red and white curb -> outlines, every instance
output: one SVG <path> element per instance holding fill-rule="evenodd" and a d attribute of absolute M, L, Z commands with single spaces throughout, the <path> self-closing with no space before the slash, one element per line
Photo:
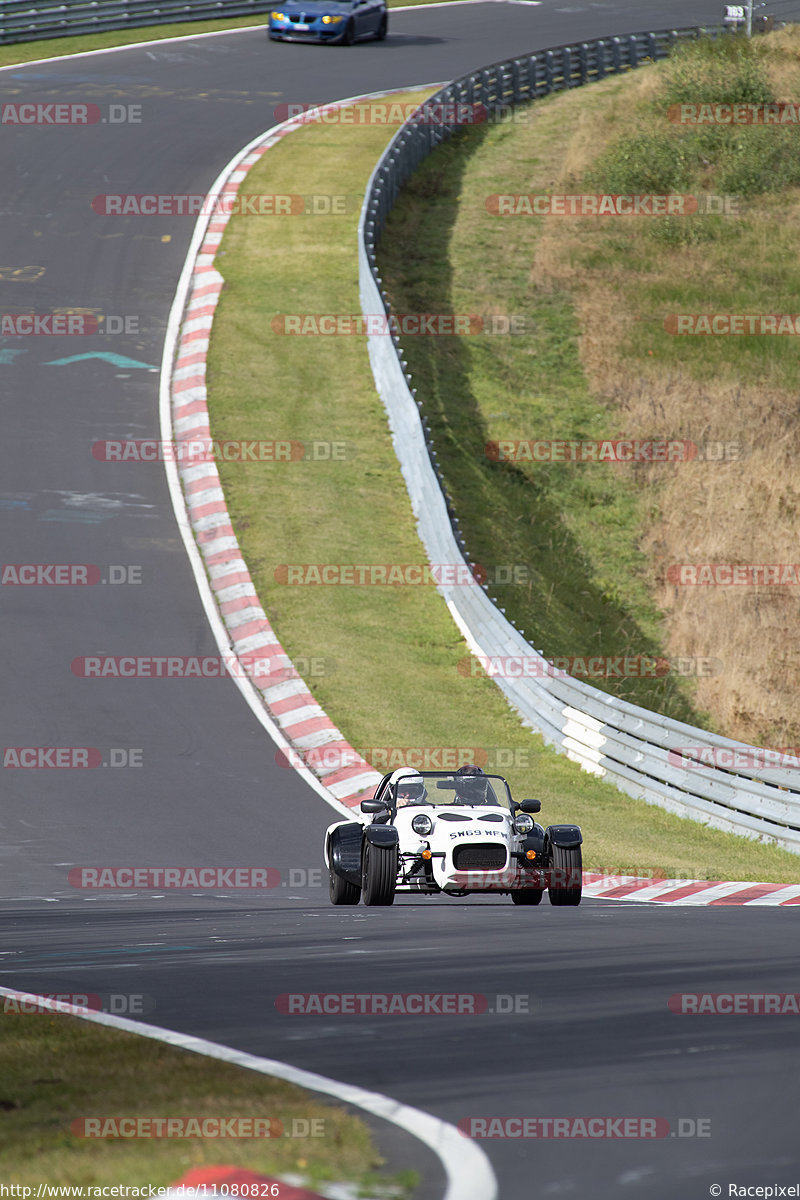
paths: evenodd
<path fill-rule="evenodd" d="M 800 885 L 787 885 L 774 883 L 730 882 L 626 876 L 612 876 L 586 871 L 583 875 L 583 896 L 611 900 L 678 906 L 741 906 L 762 907 L 800 905 Z"/>
<path fill-rule="evenodd" d="M 182 461 L 179 444 L 211 438 L 206 389 L 206 363 L 214 314 L 224 282 L 213 262 L 230 216 L 216 203 L 196 258 L 172 379 L 173 437 L 178 446 L 179 469 L 187 511 L 221 617 L 229 633 L 232 650 L 241 664 L 243 656 L 267 669 L 268 681 L 253 683 L 292 748 L 300 754 L 324 746 L 340 752 L 330 758 L 352 764 L 342 769 L 315 772 L 334 797 L 349 807 L 358 804 L 365 790 L 376 785 L 381 777 L 354 751 L 315 700 L 282 647 L 260 603 L 231 523 L 215 462 L 189 466 Z M 288 122 L 251 149 L 229 172 L 219 194 L 222 199 L 235 196 L 249 171 L 270 147 L 302 122 Z"/>
<path fill-rule="evenodd" d="M 176 299 L 181 327 L 174 339 L 174 354 L 168 336 L 162 372 L 168 368 L 169 405 L 162 404 L 163 440 L 178 443 L 177 472 L 182 489 L 172 489 L 177 516 L 186 516 L 203 562 L 218 615 L 224 624 L 230 647 L 283 738 L 278 742 L 297 753 L 285 756 L 291 766 L 309 752 L 323 747 L 336 753 L 314 756 L 338 765 L 315 764 L 310 770 L 336 805 L 352 809 L 382 778 L 350 745 L 317 702 L 282 647 L 260 603 L 231 522 L 215 462 L 187 466 L 180 452 L 180 444 L 211 438 L 206 389 L 206 365 L 214 314 L 225 281 L 213 264 L 233 206 L 228 198 L 235 196 L 251 168 L 286 135 L 307 126 L 313 113 L 333 110 L 396 92 L 413 92 L 427 85 L 351 97 L 301 114 L 253 140 L 222 172 L 208 196 L 214 200 L 208 216 L 199 218 Z M 242 662 L 242 656 L 261 665 L 271 677 L 261 685 Z"/>
<path fill-rule="evenodd" d="M 233 1166 L 209 1166 L 190 1169 L 164 1193 L 164 1200 L 207 1200 L 208 1196 L 278 1197 L 282 1200 L 324 1200 L 319 1193 L 288 1185 L 285 1181 L 266 1176 L 244 1168 Z"/>
<path fill-rule="evenodd" d="M 304 1185 L 304 1175 L 283 1175 L 280 1180 L 243 1167 L 222 1165 L 209 1165 L 190 1169 L 168 1189 L 164 1192 L 163 1200 L 209 1200 L 210 1196 L 276 1198 L 280 1200 L 358 1200 L 366 1195 L 358 1183 L 329 1182 L 318 1184 L 319 1191 L 310 1192 Z M 389 1196 L 397 1196 L 399 1188 L 388 1189 L 382 1185 L 371 1189 L 371 1196 L 387 1200 Z"/>

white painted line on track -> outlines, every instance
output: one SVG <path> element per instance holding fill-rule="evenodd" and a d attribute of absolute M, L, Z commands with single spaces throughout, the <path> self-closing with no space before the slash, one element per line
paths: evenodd
<path fill-rule="evenodd" d="M 263 24 L 251 25 L 142 41 L 26 61 L 0 67 L 0 72 L 19 70 L 27 67 L 91 57 L 137 49 L 171 45 L 179 42 L 192 41 L 229 35 L 265 31 L 268 27 L 269 14 L 265 11 Z M 388 9 L 388 14 L 391 18 L 405 11 L 416 11 L 491 3 L 540 6 L 544 0 L 437 0 L 432 4 L 403 5 Z M 421 83 L 407 90 L 428 86 Z M 23 47 L 31 43 L 17 43 Z M 49 41 L 58 39 L 40 39 Z"/>
<path fill-rule="evenodd" d="M 265 1075 L 277 1078 L 353 1106 L 403 1129 L 429 1147 L 442 1163 L 448 1184 L 441 1200 L 498 1200 L 497 1182 L 487 1156 L 476 1143 L 460 1134 L 457 1128 L 424 1111 L 406 1105 L 385 1095 L 299 1068 L 278 1060 L 257 1056 L 194 1036 L 104 1013 L 89 1011 L 57 1001 L 0 986 L 0 995 L 23 1002 L 36 1002 L 39 1007 L 131 1033 Z"/>

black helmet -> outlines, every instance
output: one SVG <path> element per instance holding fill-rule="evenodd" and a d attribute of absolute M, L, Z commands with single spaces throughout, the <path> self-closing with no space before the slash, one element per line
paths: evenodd
<path fill-rule="evenodd" d="M 489 795 L 489 781 L 482 769 L 474 764 L 467 764 L 456 770 L 456 778 L 455 793 L 457 799 L 470 803 L 479 804 L 486 803 Z"/>

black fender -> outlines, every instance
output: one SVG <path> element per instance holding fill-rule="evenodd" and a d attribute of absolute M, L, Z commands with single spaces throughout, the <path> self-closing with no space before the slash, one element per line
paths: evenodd
<path fill-rule="evenodd" d="M 521 856 L 523 862 L 531 867 L 540 866 L 544 857 L 545 845 L 545 829 L 539 824 L 534 822 L 534 827 L 523 839 L 520 852 Z M 535 859 L 530 860 L 525 857 L 527 852 L 533 850 L 536 855 Z"/>
<path fill-rule="evenodd" d="M 361 887 L 361 862 L 364 827 L 361 822 L 352 822 L 335 827 L 329 836 L 328 853 L 330 866 L 336 875 L 357 886 Z"/>
<path fill-rule="evenodd" d="M 566 848 L 576 847 L 582 844 L 582 833 L 578 826 L 570 824 L 549 825 L 545 831 L 545 838 L 548 849 L 551 845 Z"/>
<path fill-rule="evenodd" d="M 390 848 L 394 846 L 399 846 L 399 834 L 397 829 L 391 825 L 373 823 L 364 827 L 364 839 L 373 845 Z"/>

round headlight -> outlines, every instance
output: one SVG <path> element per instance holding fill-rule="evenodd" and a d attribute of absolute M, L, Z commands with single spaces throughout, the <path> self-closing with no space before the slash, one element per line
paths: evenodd
<path fill-rule="evenodd" d="M 429 816 L 425 814 L 418 814 L 412 819 L 411 826 L 414 832 L 421 836 L 427 836 L 431 831 L 433 827 L 433 823 Z"/>
<path fill-rule="evenodd" d="M 534 827 L 534 822 L 532 817 L 528 814 L 524 813 L 519 813 L 514 820 L 514 827 L 516 832 L 520 834 L 525 834 L 530 832 Z"/>

